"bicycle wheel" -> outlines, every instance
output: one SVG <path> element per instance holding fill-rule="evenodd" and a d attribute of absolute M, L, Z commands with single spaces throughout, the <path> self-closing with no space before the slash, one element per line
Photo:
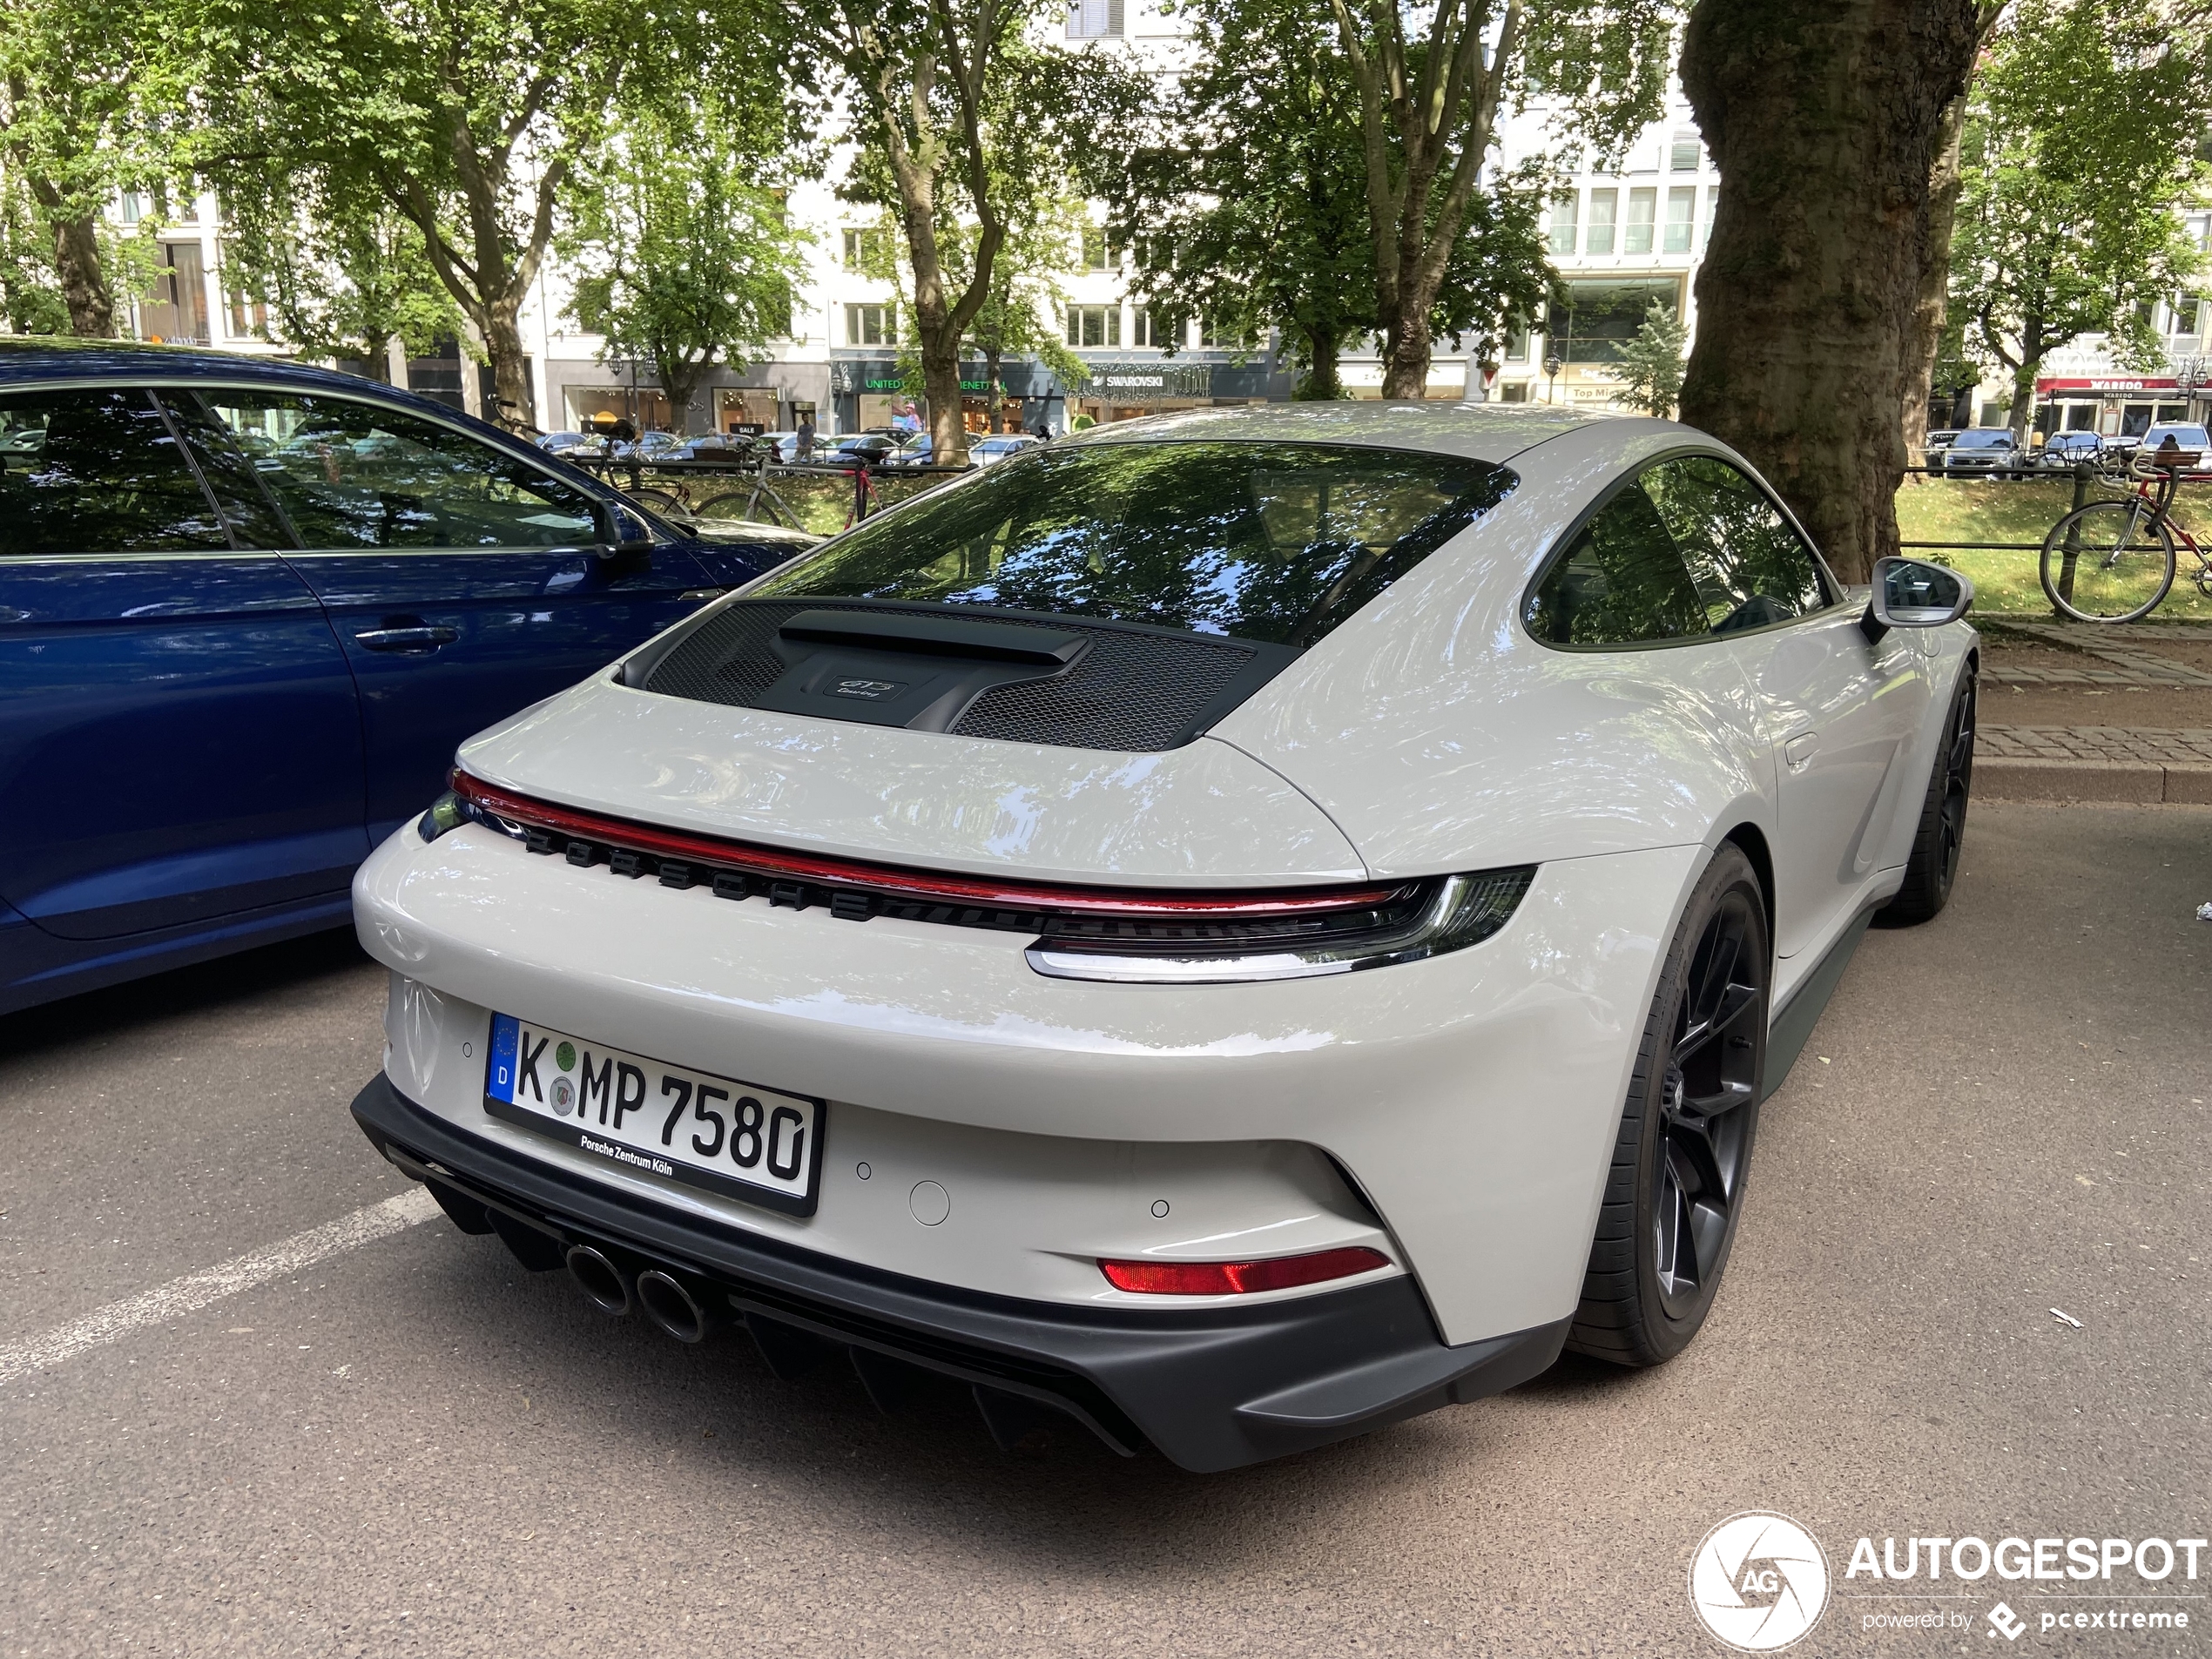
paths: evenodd
<path fill-rule="evenodd" d="M 752 522 L 752 515 L 755 492 L 747 488 L 741 488 L 711 496 L 699 502 L 693 510 L 698 521 Z"/>
<path fill-rule="evenodd" d="M 694 520 L 694 509 L 676 492 L 662 487 L 645 487 L 625 492 L 631 498 L 647 509 L 680 524 L 687 524 Z"/>
<path fill-rule="evenodd" d="M 2085 622 L 2119 622 L 2137 619 L 2156 607 L 2171 587 L 2175 568 L 2175 549 L 2171 532 L 2144 502 L 2133 499 L 2091 502 L 2062 516 L 2045 538 L 2040 557 L 2040 582 L 2047 598 L 2060 613 Z"/>

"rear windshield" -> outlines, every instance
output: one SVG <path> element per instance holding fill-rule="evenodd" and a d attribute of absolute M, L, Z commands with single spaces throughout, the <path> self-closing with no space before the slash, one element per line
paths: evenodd
<path fill-rule="evenodd" d="M 1195 442 L 1113 443 L 1026 449 L 987 470 L 850 532 L 752 590 L 753 597 L 847 597 L 986 606 L 1147 624 L 1292 646 L 1315 642 L 1507 495 L 1515 476 L 1489 463 L 1446 456 L 1339 445 Z"/>

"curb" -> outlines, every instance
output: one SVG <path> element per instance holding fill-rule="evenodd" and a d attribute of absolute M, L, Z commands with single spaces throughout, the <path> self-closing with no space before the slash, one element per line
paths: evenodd
<path fill-rule="evenodd" d="M 1993 799 L 2134 803 L 2212 804 L 2212 766 L 2068 760 L 1977 756 L 1974 762 L 1974 793 Z"/>

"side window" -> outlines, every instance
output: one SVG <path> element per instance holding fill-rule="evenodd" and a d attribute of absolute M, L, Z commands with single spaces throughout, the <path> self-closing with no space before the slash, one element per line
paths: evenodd
<path fill-rule="evenodd" d="M 285 527 L 255 475 L 253 469 L 224 427 L 190 390 L 165 389 L 158 394 L 174 428 L 183 436 L 206 485 L 227 523 L 235 543 L 240 548 L 274 550 L 292 545 Z"/>
<path fill-rule="evenodd" d="M 1725 462 L 1711 457 L 1689 457 L 1660 462 L 1642 475 L 1639 481 L 1682 550 L 1713 632 L 1725 634 L 1789 620 L 1822 609 L 1829 602 L 1815 560 L 1789 521 L 1743 472 Z"/>
<path fill-rule="evenodd" d="M 401 412 L 338 397 L 219 390 L 202 394 L 211 409 L 229 428 L 309 550 L 572 546 L 591 540 L 594 528 L 589 497 L 532 465 L 462 434 Z"/>
<path fill-rule="evenodd" d="M 0 394 L 0 555 L 105 554 L 226 550 L 232 545 L 226 530 L 149 391 L 118 388 Z"/>
<path fill-rule="evenodd" d="M 1709 631 L 1705 610 L 1672 536 L 1644 490 L 1631 483 L 1608 501 L 1545 573 L 1526 605 L 1525 622 L 1534 637 L 1554 644 L 1587 646 L 1651 643 L 1705 637 Z"/>

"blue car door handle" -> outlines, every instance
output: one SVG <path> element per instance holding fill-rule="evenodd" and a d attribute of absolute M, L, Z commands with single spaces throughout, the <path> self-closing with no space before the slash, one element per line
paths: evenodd
<path fill-rule="evenodd" d="M 459 638 L 459 631 L 450 626 L 419 624 L 390 626 L 361 631 L 354 635 L 358 644 L 369 651 L 404 652 L 428 652 Z"/>

